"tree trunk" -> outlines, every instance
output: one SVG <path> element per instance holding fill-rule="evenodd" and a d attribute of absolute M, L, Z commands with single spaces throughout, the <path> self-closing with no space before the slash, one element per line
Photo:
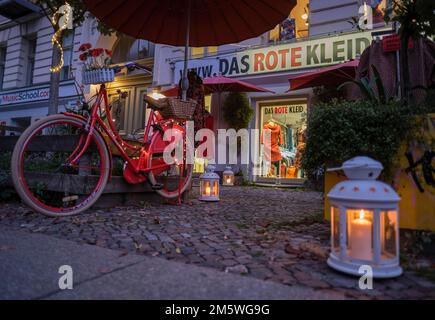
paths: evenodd
<path fill-rule="evenodd" d="M 410 35 L 406 32 L 401 34 L 400 41 L 400 66 L 402 75 L 401 79 L 402 79 L 401 89 L 402 87 L 402 103 L 405 104 L 410 103 L 410 76 L 408 62 L 408 44 L 410 39 Z"/>
<path fill-rule="evenodd" d="M 50 90 L 48 108 L 48 115 L 54 114 L 58 114 L 59 95 L 60 79 L 60 72 L 51 72 L 50 77 Z M 52 51 L 52 67 L 58 65 L 60 58 L 60 51 L 56 45 L 54 45 Z M 62 45 L 62 39 L 59 39 L 59 41 Z"/>

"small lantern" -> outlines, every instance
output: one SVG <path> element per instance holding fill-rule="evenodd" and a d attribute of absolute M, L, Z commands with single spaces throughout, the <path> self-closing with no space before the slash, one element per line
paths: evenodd
<path fill-rule="evenodd" d="M 200 176 L 200 196 L 199 200 L 204 201 L 219 201 L 219 183 L 220 177 L 214 171 L 215 167 L 208 165 L 206 168 L 206 172 Z"/>
<path fill-rule="evenodd" d="M 368 265 L 372 267 L 373 277 L 378 278 L 385 278 L 396 277 L 402 274 L 402 269 L 399 265 L 399 217 L 398 205 L 400 198 L 391 186 L 377 180 L 383 168 L 381 163 L 367 157 L 355 157 L 343 163 L 341 168 L 330 169 L 327 171 L 343 170 L 349 180 L 343 181 L 334 186 L 329 193 L 331 220 L 331 252 L 327 262 L 330 267 L 345 273 L 360 276 L 359 269 L 362 265 Z"/>
<path fill-rule="evenodd" d="M 235 179 L 234 172 L 232 171 L 230 166 L 227 166 L 224 172 L 223 171 L 223 176 L 222 185 L 229 186 L 233 186 L 234 184 Z"/>

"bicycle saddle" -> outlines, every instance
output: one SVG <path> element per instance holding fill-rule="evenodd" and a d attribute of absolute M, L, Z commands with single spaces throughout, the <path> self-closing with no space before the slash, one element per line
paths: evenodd
<path fill-rule="evenodd" d="M 167 107 L 168 103 L 167 102 L 167 98 L 165 98 L 157 100 L 153 99 L 153 98 L 146 95 L 144 97 L 144 101 L 149 105 L 151 109 L 160 110 L 166 107 Z"/>

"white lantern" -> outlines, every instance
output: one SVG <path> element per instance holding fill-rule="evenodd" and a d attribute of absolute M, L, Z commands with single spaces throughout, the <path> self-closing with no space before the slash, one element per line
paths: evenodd
<path fill-rule="evenodd" d="M 206 172 L 200 176 L 200 195 L 199 200 L 204 201 L 219 201 L 219 183 L 220 177 L 214 171 L 214 167 L 210 165 L 206 167 Z"/>
<path fill-rule="evenodd" d="M 391 186 L 377 180 L 383 168 L 381 163 L 367 157 L 355 157 L 343 163 L 342 167 L 328 170 L 328 171 L 343 170 L 349 180 L 343 181 L 334 186 L 329 193 L 331 220 L 331 252 L 327 262 L 329 266 L 339 271 L 354 275 L 361 276 L 359 270 L 362 265 L 369 265 L 372 269 L 374 278 L 387 278 L 402 275 L 402 269 L 399 265 L 399 216 L 398 205 L 400 198 Z"/>
<path fill-rule="evenodd" d="M 223 173 L 222 185 L 229 186 L 233 186 L 234 184 L 235 179 L 234 172 L 230 169 L 233 169 L 229 166 L 228 165 Z"/>

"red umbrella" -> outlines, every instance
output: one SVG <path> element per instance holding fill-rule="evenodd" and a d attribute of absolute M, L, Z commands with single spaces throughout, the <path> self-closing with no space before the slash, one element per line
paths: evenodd
<path fill-rule="evenodd" d="M 253 85 L 249 83 L 242 81 L 230 78 L 223 76 L 215 76 L 213 77 L 205 78 L 203 82 L 204 86 L 208 92 L 267 92 L 274 93 L 273 91 Z"/>
<path fill-rule="evenodd" d="M 267 92 L 274 93 L 273 91 L 253 85 L 249 83 L 242 81 L 222 76 L 216 76 L 212 77 L 206 78 L 203 81 L 204 88 L 206 94 L 212 93 L 231 92 Z M 175 86 L 160 93 L 168 97 L 173 97 L 179 95 L 179 87 Z"/>
<path fill-rule="evenodd" d="M 84 0 L 87 8 L 93 15 L 109 26 L 121 32 L 137 38 L 142 38 L 153 42 L 185 47 L 185 62 L 182 79 L 183 95 L 185 101 L 188 86 L 187 73 L 188 45 L 197 47 L 219 45 L 239 42 L 243 40 L 255 37 L 274 28 L 277 24 L 287 18 L 291 10 L 296 4 L 296 0 L 168 0 Z"/>
<path fill-rule="evenodd" d="M 108 25 L 121 32 L 137 38 L 142 38 L 153 42 L 177 46 L 184 46 L 186 42 L 187 31 L 189 31 L 189 38 L 188 45 L 196 47 L 219 45 L 234 43 L 257 36 L 272 29 L 279 23 L 288 17 L 291 10 L 296 4 L 296 0 L 189 0 L 84 0 L 87 8 L 92 14 Z M 190 25 L 187 27 L 189 13 L 190 11 Z"/>
<path fill-rule="evenodd" d="M 360 60 L 350 60 L 350 61 L 339 64 L 333 66 L 322 68 L 322 69 L 293 76 L 289 79 L 290 87 L 288 91 L 319 86 L 324 85 L 328 85 L 335 86 L 355 78 L 356 71 Z"/>

